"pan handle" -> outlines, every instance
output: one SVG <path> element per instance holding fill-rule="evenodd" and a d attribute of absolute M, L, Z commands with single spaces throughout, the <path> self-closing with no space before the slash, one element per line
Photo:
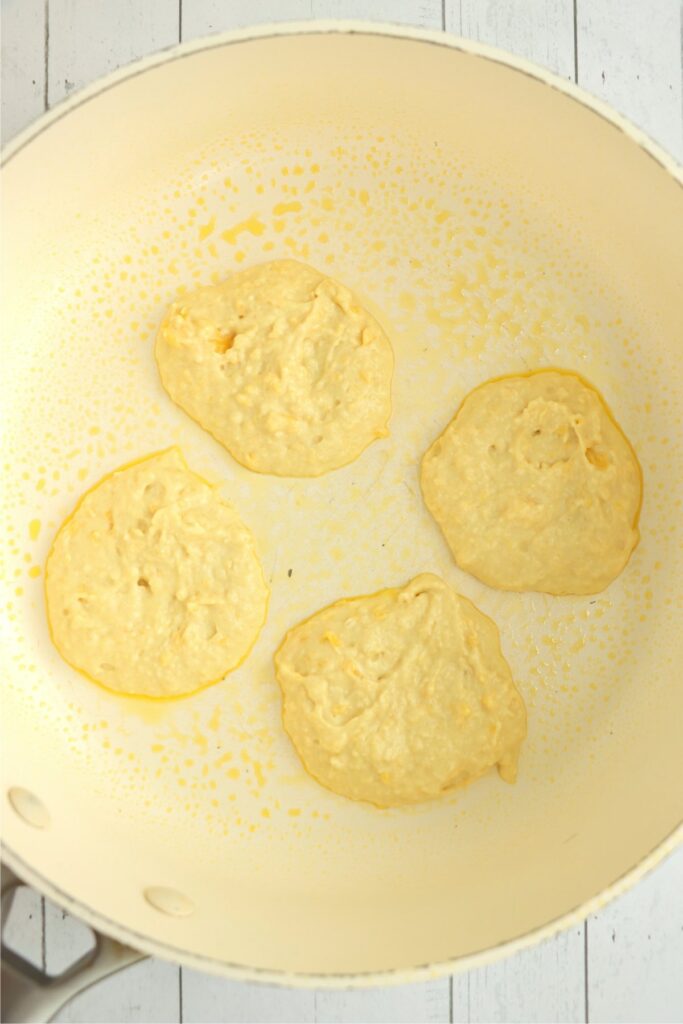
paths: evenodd
<path fill-rule="evenodd" d="M 95 931 L 95 947 L 60 975 L 52 976 L 40 970 L 11 950 L 2 941 L 1 992 L 1 1021 L 19 1024 L 47 1024 L 66 1002 L 108 975 L 144 958 L 143 954 Z M 23 884 L 9 868 L 2 864 L 1 893 L 3 918 L 7 916 L 17 887 Z"/>

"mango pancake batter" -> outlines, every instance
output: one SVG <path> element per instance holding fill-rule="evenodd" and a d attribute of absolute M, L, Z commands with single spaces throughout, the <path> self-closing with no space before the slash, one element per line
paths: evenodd
<path fill-rule="evenodd" d="M 179 449 L 170 449 L 116 470 L 85 494 L 57 534 L 48 557 L 46 569 L 46 602 L 52 638 L 63 659 L 93 680 L 114 691 L 150 697 L 177 697 L 219 680 L 247 656 L 266 618 L 268 591 L 252 535 L 233 508 L 220 498 L 214 487 L 189 470 Z"/>
<path fill-rule="evenodd" d="M 386 435 L 391 406 L 392 349 L 383 331 L 347 288 L 308 266 L 292 260 L 277 260 L 234 273 L 222 284 L 199 288 L 170 307 L 159 329 L 155 352 L 162 383 L 172 399 L 213 436 L 243 465 L 260 473 L 302 477 L 317 476 L 353 461 L 372 441 Z"/>
<path fill-rule="evenodd" d="M 526 732 L 526 710 L 502 654 L 496 625 L 467 599 L 455 593 L 440 577 L 423 573 L 404 586 L 337 602 L 323 609 L 289 631 L 275 655 L 276 674 L 283 693 L 283 723 L 308 772 L 324 786 L 348 798 L 387 807 L 429 800 L 476 778 L 495 766 L 504 780 L 515 781 L 519 750 Z"/>
<path fill-rule="evenodd" d="M 623 569 L 639 540 L 637 524 L 642 496 L 642 477 L 635 453 L 598 393 L 578 375 L 558 370 L 543 370 L 528 374 L 506 377 L 483 384 L 466 397 L 450 424 L 431 446 L 422 460 L 421 483 L 425 503 L 440 527 L 459 567 L 495 588 L 518 591 L 540 591 L 555 595 L 594 594 L 606 588 Z"/>

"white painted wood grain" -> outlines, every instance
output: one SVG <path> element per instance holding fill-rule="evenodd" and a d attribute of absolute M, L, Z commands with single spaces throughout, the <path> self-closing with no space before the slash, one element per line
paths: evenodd
<path fill-rule="evenodd" d="M 200 36 L 252 24 L 293 20 L 327 19 L 359 19 L 417 25 L 434 29 L 442 29 L 442 0 L 278 0 L 232 0 L 231 4 L 222 0 L 182 0 L 182 39 L 187 40 Z"/>
<path fill-rule="evenodd" d="M 306 20 L 312 17 L 312 0 L 280 0 L 276 4 L 269 0 L 231 0 L 230 4 L 222 0 L 181 0 L 181 13 L 182 40 L 186 41 L 202 36 L 230 29 L 269 22 Z"/>
<path fill-rule="evenodd" d="M 628 117 L 680 160 L 683 160 L 683 109 L 681 21 L 683 17 L 683 6 L 679 0 L 655 0 L 645 3 L 639 0 L 577 0 L 578 81 L 580 85 L 609 103 Z"/>
<path fill-rule="evenodd" d="M 77 996 L 55 1017 L 53 1021 L 67 1024 L 155 1024 L 178 1024 L 180 1017 L 179 973 L 177 966 L 158 960 L 150 960 L 140 962 L 101 982 Z"/>
<path fill-rule="evenodd" d="M 588 976 L 588 1001 L 589 1019 L 596 1024 L 638 1021 L 680 1023 L 683 1018 L 683 847 L 653 873 L 589 921 Z"/>
<path fill-rule="evenodd" d="M 312 13 L 315 18 L 349 18 L 417 25 L 434 29 L 442 29 L 442 0 L 312 0 Z"/>
<path fill-rule="evenodd" d="M 48 102 L 51 106 L 79 88 L 99 77 L 140 57 L 178 42 L 179 36 L 179 0 L 49 0 Z"/>
<path fill-rule="evenodd" d="M 453 1020 L 481 1024 L 516 1021 L 531 1022 L 584 1022 L 585 1016 L 584 927 L 579 926 L 507 959 L 453 978 Z"/>
<path fill-rule="evenodd" d="M 321 1024 L 334 1024 L 338 1022 L 355 1022 L 364 1021 L 393 1023 L 404 1022 L 433 1022 L 437 1024 L 450 1021 L 450 989 L 449 978 L 393 988 L 381 988 L 366 990 L 336 992 L 320 991 L 316 993 L 315 1006 L 315 1020 Z"/>
<path fill-rule="evenodd" d="M 45 110 L 45 71 L 46 35 L 45 0 L 3 0 L 2 7 L 1 76 L 1 132 L 3 144 L 38 117 Z"/>
<path fill-rule="evenodd" d="M 229 981 L 188 969 L 182 969 L 182 1020 L 193 1024 L 235 1022 L 261 1022 L 265 1024 L 272 1022 L 308 1024 L 315 1021 L 315 991 Z"/>
<path fill-rule="evenodd" d="M 496 46 L 542 65 L 573 81 L 575 60 L 574 43 L 573 0 L 445 0 L 446 28 L 470 39 Z"/>
<path fill-rule="evenodd" d="M 419 984 L 354 991 L 300 990 L 289 988 L 228 981 L 184 968 L 182 974 L 182 1020 L 199 1024 L 209 1022 L 220 1024 L 231 1022 L 307 1021 L 323 1024 L 358 1021 L 379 1022 L 405 1022 L 419 1021 L 446 1024 L 450 1021 L 450 984 L 447 978 Z"/>
<path fill-rule="evenodd" d="M 262 1022 L 318 1022 L 322 1024 L 359 1021 L 378 1022 L 430 1022 L 445 1024 L 450 1021 L 450 988 L 448 978 L 420 984 L 355 991 L 312 991 L 227 981 L 192 970 L 183 969 L 182 1006 L 183 1020 L 194 1024 L 255 1021 Z"/>

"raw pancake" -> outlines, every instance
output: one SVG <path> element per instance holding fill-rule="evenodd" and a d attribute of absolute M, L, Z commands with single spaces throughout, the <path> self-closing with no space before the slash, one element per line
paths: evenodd
<path fill-rule="evenodd" d="M 180 451 L 174 448 L 148 457 L 113 472 L 85 494 L 57 534 L 47 560 L 46 577 L 47 610 L 52 639 L 65 660 L 94 681 L 114 691 L 157 698 L 182 696 L 219 680 L 247 656 L 266 618 L 268 592 L 252 535 L 233 508 L 219 497 L 214 487 L 189 470 Z"/>
<path fill-rule="evenodd" d="M 458 565 L 492 587 L 517 591 L 540 591 L 552 594 L 594 594 L 604 589 L 622 571 L 639 539 L 637 524 L 642 495 L 642 477 L 635 453 L 598 393 L 582 378 L 566 371 L 544 370 L 520 376 L 509 376 L 483 384 L 468 395 L 448 427 L 427 451 L 422 461 L 421 484 L 425 503 L 441 528 Z"/>
<path fill-rule="evenodd" d="M 276 674 L 283 692 L 283 723 L 308 772 L 324 786 L 344 796 L 384 807 L 427 801 L 476 778 L 495 766 L 506 781 L 515 781 L 520 746 L 526 733 L 525 707 L 501 652 L 497 626 L 468 600 L 454 592 L 440 577 L 423 573 L 403 587 L 336 602 L 290 630 L 275 655 Z"/>
<path fill-rule="evenodd" d="M 239 463 L 258 472 L 285 476 L 314 477 L 353 461 L 374 439 L 386 436 L 391 407 L 392 348 L 378 324 L 345 287 L 305 264 L 283 259 L 236 272 L 220 285 L 199 288 L 170 307 L 157 335 L 155 354 L 162 382 L 171 398 L 228 449 Z"/>

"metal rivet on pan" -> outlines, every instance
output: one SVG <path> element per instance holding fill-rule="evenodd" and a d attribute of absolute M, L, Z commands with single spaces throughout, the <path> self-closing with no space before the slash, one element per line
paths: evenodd
<path fill-rule="evenodd" d="M 190 899 L 180 892 L 171 888 L 160 886 L 153 886 L 145 889 L 143 894 L 147 902 L 156 910 L 169 916 L 182 917 L 188 916 L 194 912 L 194 905 Z"/>
<path fill-rule="evenodd" d="M 8 799 L 15 812 L 26 824 L 39 829 L 46 829 L 50 824 L 50 816 L 48 810 L 39 798 L 30 791 L 22 787 L 13 787 L 8 790 Z"/>

